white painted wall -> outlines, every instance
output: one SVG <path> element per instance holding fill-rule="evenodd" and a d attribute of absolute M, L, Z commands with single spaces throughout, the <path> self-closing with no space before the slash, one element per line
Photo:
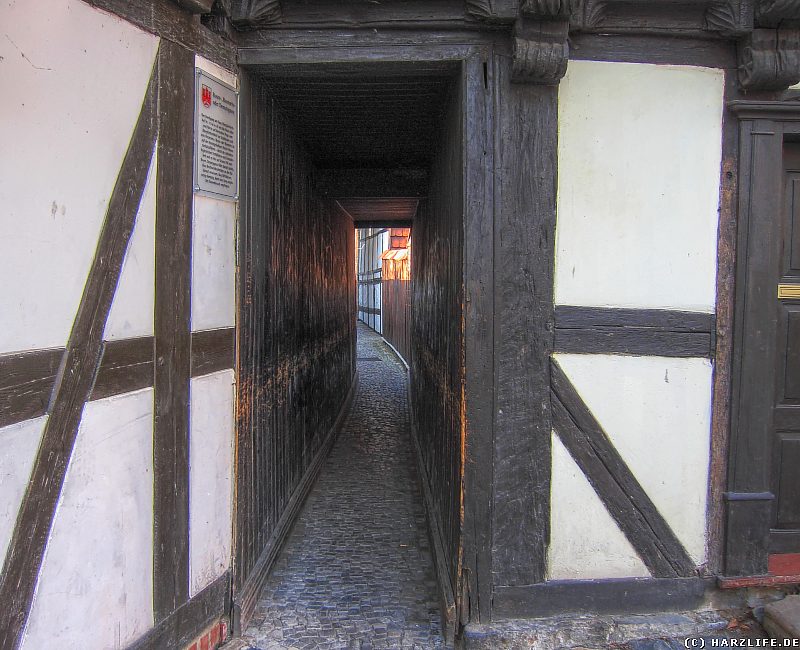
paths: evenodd
<path fill-rule="evenodd" d="M 47 418 L 44 416 L 0 428 L 0 501 L 0 553 L 4 558 L 14 529 L 19 509 L 29 478 Z"/>
<path fill-rule="evenodd" d="M 192 243 L 192 283 L 191 321 L 193 331 L 235 326 L 235 235 L 236 203 L 195 195 Z"/>
<path fill-rule="evenodd" d="M 86 405 L 54 521 L 22 646 L 26 650 L 55 647 L 105 650 L 124 647 L 153 626 L 152 586 L 153 467 L 152 458 L 153 389 L 146 389 L 92 402 Z"/>
<path fill-rule="evenodd" d="M 3 2 L 0 6 L 0 19 L 3 35 L 0 39 L 0 82 L 5 90 L 0 107 L 0 141 L 26 144 L 6 150 L 0 158 L 0 222 L 3 232 L 0 244 L 0 353 L 65 345 L 94 253 L 105 210 L 140 110 L 159 39 L 79 0 L 40 0 L 36 2 Z"/>
<path fill-rule="evenodd" d="M 558 437 L 554 433 L 552 451 L 551 511 L 551 537 L 547 560 L 547 579 L 555 580 L 637 577 L 649 577 L 650 573 L 610 515 L 582 472 Z"/>
<path fill-rule="evenodd" d="M 555 294 L 556 304 L 680 309 L 713 312 L 715 304 L 716 256 L 724 73 L 720 70 L 692 67 L 582 61 L 570 61 L 566 75 L 559 88 L 559 119 L 557 223 Z"/>
<path fill-rule="evenodd" d="M 229 569 L 231 556 L 233 479 L 234 413 L 234 374 L 231 369 L 191 379 L 190 430 L 190 579 L 191 594 L 195 595 Z"/>
<path fill-rule="evenodd" d="M 195 194 L 193 203 L 192 288 L 191 321 L 193 331 L 235 326 L 235 235 L 238 201 L 222 200 Z M 238 77 L 228 71 L 200 56 L 195 56 L 195 67 L 233 87 L 238 89 Z"/>
<path fill-rule="evenodd" d="M 232 369 L 191 379 L 190 425 L 190 595 L 198 593 L 230 568 L 232 547 L 233 455 L 234 441 L 234 374 Z M 236 310 L 235 284 L 236 270 L 236 224 L 238 201 L 217 199 L 195 194 L 193 203 L 191 324 L 194 331 L 235 326 Z M 196 67 L 229 85 L 238 88 L 238 77 L 198 55 L 195 60 Z"/>
<path fill-rule="evenodd" d="M 696 563 L 700 566 L 706 559 L 706 517 L 710 454 L 712 368 L 709 360 L 612 355 L 586 355 L 556 354 L 556 359 L 641 485 Z M 558 513 L 559 517 L 583 518 L 584 514 L 580 508 L 567 513 Z"/>
<path fill-rule="evenodd" d="M 153 155 L 146 185 L 129 244 L 103 336 L 106 340 L 150 336 L 154 333 L 155 242 L 155 218 L 156 156 Z"/>

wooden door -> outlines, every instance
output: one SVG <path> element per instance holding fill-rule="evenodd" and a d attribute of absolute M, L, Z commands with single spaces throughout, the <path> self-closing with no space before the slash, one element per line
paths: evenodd
<path fill-rule="evenodd" d="M 781 217 L 781 227 L 777 234 L 780 239 L 778 274 L 774 279 L 775 291 L 774 319 L 775 327 L 774 393 L 772 401 L 773 418 L 771 428 L 772 492 L 774 496 L 769 550 L 773 553 L 800 553 L 800 142 L 788 142 L 784 144 L 783 167 L 784 202 Z"/>

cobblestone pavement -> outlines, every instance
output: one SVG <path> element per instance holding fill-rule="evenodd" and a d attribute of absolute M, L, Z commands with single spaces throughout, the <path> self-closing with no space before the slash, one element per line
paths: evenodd
<path fill-rule="evenodd" d="M 431 554 L 425 530 L 425 517 L 411 448 L 405 370 L 381 337 L 360 323 L 358 331 L 358 367 L 360 382 L 349 415 L 270 577 L 243 640 L 259 650 L 298 649 L 444 648 Z"/>

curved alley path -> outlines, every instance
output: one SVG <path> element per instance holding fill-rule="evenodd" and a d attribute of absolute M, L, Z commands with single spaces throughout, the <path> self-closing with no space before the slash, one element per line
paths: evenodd
<path fill-rule="evenodd" d="M 360 381 L 350 411 L 265 588 L 243 641 L 260 650 L 299 649 L 444 648 L 432 561 L 425 525 L 425 515 L 411 446 L 406 372 L 403 366 L 380 336 L 359 322 L 358 335 L 358 368 Z"/>

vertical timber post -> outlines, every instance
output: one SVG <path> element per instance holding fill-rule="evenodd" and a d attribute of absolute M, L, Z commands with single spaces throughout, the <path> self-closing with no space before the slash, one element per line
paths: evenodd
<path fill-rule="evenodd" d="M 156 623 L 167 617 L 189 599 L 189 404 L 191 345 L 190 309 L 191 271 L 194 56 L 190 50 L 163 39 L 159 53 L 159 137 L 157 150 L 155 289 L 154 446 L 153 606 Z"/>
<path fill-rule="evenodd" d="M 492 568 L 494 586 L 518 586 L 543 582 L 546 577 L 546 557 L 549 540 L 551 454 L 550 359 L 553 348 L 553 274 L 555 247 L 557 155 L 558 85 L 567 68 L 566 22 L 529 23 L 525 18 L 518 20 L 512 58 L 496 56 L 495 129 L 496 166 L 494 244 L 494 341 L 495 373 Z"/>
<path fill-rule="evenodd" d="M 488 622 L 491 610 L 491 522 L 493 371 L 492 347 L 493 337 L 492 249 L 493 198 L 492 171 L 494 154 L 492 146 L 493 121 L 492 116 L 490 53 L 478 50 L 468 56 L 464 62 L 462 95 L 465 142 L 464 163 L 464 294 L 463 317 L 464 357 L 464 412 L 462 420 L 464 443 L 462 454 L 463 471 L 462 484 L 462 548 L 460 584 L 456 596 L 459 622 L 463 625 L 470 621 Z"/>

